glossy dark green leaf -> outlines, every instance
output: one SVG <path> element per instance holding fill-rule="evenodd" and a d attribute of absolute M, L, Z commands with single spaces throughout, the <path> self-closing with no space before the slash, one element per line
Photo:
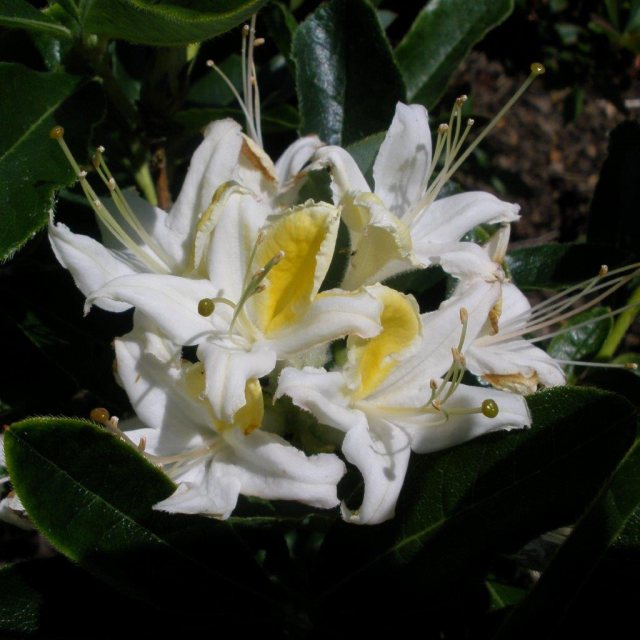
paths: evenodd
<path fill-rule="evenodd" d="M 640 244 L 640 217 L 637 206 L 640 196 L 640 124 L 634 120 L 620 124 L 610 135 L 608 156 L 604 163 L 591 205 L 587 237 L 589 241 L 607 244 L 631 252 L 637 257 Z"/>
<path fill-rule="evenodd" d="M 232 525 L 191 517 L 173 516 L 152 511 L 152 505 L 170 495 L 175 488 L 171 481 L 129 446 L 102 429 L 81 420 L 46 418 L 33 418 L 13 425 L 5 434 L 5 453 L 13 485 L 31 518 L 48 539 L 65 555 L 129 595 L 197 613 L 204 602 L 211 599 L 218 613 L 231 612 L 235 602 L 251 593 L 258 608 L 261 603 L 255 588 L 264 579 Z M 203 581 L 208 582 L 210 591 L 199 587 Z M 179 594 L 173 587 L 180 585 Z"/>
<path fill-rule="evenodd" d="M 39 73 L 20 65 L 0 63 L 0 260 L 6 259 L 46 223 L 55 190 L 74 181 L 74 173 L 56 143 L 49 138 L 48 132 L 56 124 L 68 125 L 68 141 L 71 147 L 84 156 L 91 125 L 102 115 L 101 93 L 96 83 L 79 86 L 79 79 L 63 73 Z"/>
<path fill-rule="evenodd" d="M 566 637 L 566 630 L 559 635 L 554 632 L 580 596 L 581 592 L 605 555 L 611 549 L 632 518 L 637 518 L 637 511 L 640 507 L 640 437 L 634 444 L 578 523 L 568 539 L 559 550 L 536 587 L 506 621 L 496 637 L 502 640 L 509 638 Z"/>
<path fill-rule="evenodd" d="M 17 28 L 35 32 L 42 32 L 53 35 L 59 38 L 69 39 L 71 36 L 71 31 L 63 25 L 57 22 L 47 14 L 34 8 L 25 0 L 4 0 L 0 6 L 0 25 L 12 28 Z"/>
<path fill-rule="evenodd" d="M 241 23 L 259 10 L 266 0 L 218 0 L 214 2 L 207 0 L 86 0 L 83 15 L 83 25 L 88 32 L 138 43 L 163 46 L 187 44 L 212 38 L 233 28 Z"/>
<path fill-rule="evenodd" d="M 384 132 L 374 134 L 370 135 L 348 146 L 347 150 L 354 159 L 363 175 L 367 180 L 372 191 L 374 187 L 373 180 L 373 166 L 379 150 L 385 136 Z"/>
<path fill-rule="evenodd" d="M 564 244 L 551 243 L 543 245 L 514 250 L 507 255 L 506 262 L 510 275 L 519 288 L 526 290 L 539 289 L 558 289 L 577 282 L 591 278 L 598 274 L 601 265 L 605 264 L 610 267 L 621 266 L 628 261 L 629 255 L 616 250 L 609 246 L 597 244 Z"/>
<path fill-rule="evenodd" d="M 442 601 L 462 578 L 485 571 L 487 563 L 498 553 L 515 550 L 524 543 L 542 533 L 575 520 L 625 453 L 635 437 L 635 414 L 632 406 L 619 396 L 589 389 L 564 387 L 538 393 L 527 399 L 534 419 L 530 430 L 491 434 L 457 447 L 433 454 L 412 457 L 394 520 L 380 526 L 357 530 L 348 525 L 337 526 L 328 536 L 322 555 L 321 574 L 327 587 L 325 603 L 340 607 L 346 597 L 352 604 L 362 590 L 368 607 L 389 606 L 400 615 L 398 607 L 427 606 L 427 602 Z"/>
<path fill-rule="evenodd" d="M 265 21 L 269 35 L 273 40 L 281 53 L 290 64 L 291 61 L 291 53 L 293 38 L 298 25 L 296 19 L 286 5 L 281 2 L 271 2 L 260 15 Z"/>
<path fill-rule="evenodd" d="M 597 353 L 605 340 L 613 324 L 613 319 L 609 317 L 598 319 L 602 315 L 608 313 L 609 309 L 601 307 L 597 307 L 577 315 L 569 321 L 568 325 L 577 327 L 553 338 L 550 342 L 547 350 L 550 355 L 559 360 L 585 360 Z"/>
<path fill-rule="evenodd" d="M 409 101 L 423 104 L 430 108 L 434 106 L 442 95 L 458 66 L 464 59 L 472 46 L 481 39 L 488 31 L 502 22 L 513 11 L 513 0 L 475 0 L 471 2 L 464 0 L 449 0 L 445 2 L 432 1 L 427 3 L 416 19 L 410 30 L 396 49 L 396 58 L 406 84 Z"/>
<path fill-rule="evenodd" d="M 363 0 L 334 0 L 320 6 L 297 30 L 293 40 L 293 55 L 296 65 L 298 99 L 302 121 L 302 133 L 317 133 L 326 143 L 347 145 L 374 133 L 387 129 L 392 119 L 397 101 L 405 99 L 404 86 L 387 41 L 373 8 Z"/>

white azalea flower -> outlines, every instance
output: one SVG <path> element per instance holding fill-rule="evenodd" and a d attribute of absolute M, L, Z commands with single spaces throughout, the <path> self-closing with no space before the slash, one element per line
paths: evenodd
<path fill-rule="evenodd" d="M 298 407 L 312 412 L 321 423 L 337 428 L 345 433 L 342 449 L 346 459 L 358 467 L 364 479 L 365 487 L 362 505 L 355 512 L 342 505 L 343 515 L 350 522 L 375 524 L 393 517 L 395 505 L 403 483 L 411 450 L 421 453 L 434 451 L 460 443 L 487 432 L 499 429 L 518 428 L 531 424 L 526 402 L 517 395 L 460 384 L 464 368 L 463 344 L 480 330 L 495 299 L 479 289 L 474 297 L 466 297 L 467 309 L 448 302 L 440 310 L 420 316 L 414 299 L 377 284 L 369 289 L 383 304 L 381 333 L 372 339 L 350 337 L 347 345 L 348 361 L 340 370 L 334 371 L 308 367 L 301 370 L 285 367 L 280 377 L 276 397 L 288 395 Z"/>
<path fill-rule="evenodd" d="M 549 387 L 566 384 L 566 377 L 562 368 L 564 365 L 603 366 L 602 363 L 583 363 L 555 358 L 536 345 L 553 337 L 594 322 L 593 318 L 578 325 L 566 325 L 553 331 L 549 329 L 593 307 L 638 274 L 637 264 L 610 271 L 604 266 L 596 277 L 567 289 L 532 307 L 525 295 L 504 274 L 502 267 L 508 245 L 510 228 L 504 225 L 482 249 L 495 266 L 497 274 L 503 274 L 493 282 L 488 282 L 483 278 L 470 275 L 458 285 L 447 304 L 465 305 L 468 297 L 477 295 L 480 290 L 491 296 L 499 293 L 482 329 L 474 338 L 468 341 L 465 353 L 467 369 L 495 387 L 526 395 L 535 392 L 540 386 Z M 629 305 L 609 313 L 614 316 L 635 305 Z M 536 337 L 535 332 L 547 332 Z"/>
<path fill-rule="evenodd" d="M 320 143 L 313 135 L 293 142 L 275 165 L 256 143 L 242 133 L 240 125 L 229 119 L 214 122 L 206 128 L 204 140 L 194 154 L 181 191 L 174 205 L 168 213 L 150 204 L 132 192 L 122 192 L 112 178 L 99 149 L 94 158 L 99 173 L 109 188 L 112 198 L 105 207 L 87 181 L 86 173 L 79 168 L 65 144 L 59 127 L 53 130 L 52 136 L 58 139 L 78 175 L 82 187 L 95 212 L 102 229 L 103 243 L 71 231 L 63 223 L 55 223 L 52 214 L 49 226 L 49 236 L 54 253 L 62 265 L 70 270 L 78 287 L 86 296 L 116 277 L 138 273 L 169 274 L 188 277 L 198 277 L 193 272 L 193 256 L 196 250 L 195 243 L 202 240 L 203 227 L 210 231 L 216 223 L 210 212 L 216 205 L 214 198 L 221 185 L 233 180 L 250 190 L 256 200 L 268 206 L 271 211 L 294 200 L 302 180 L 295 178 Z M 104 309 L 121 312 L 128 306 L 104 300 Z"/>
<path fill-rule="evenodd" d="M 439 263 L 449 274 L 464 278 L 469 273 L 480 275 L 486 271 L 491 280 L 494 276 L 491 265 L 473 243 L 460 241 L 464 235 L 480 224 L 513 222 L 518 219 L 519 206 L 501 201 L 493 195 L 483 192 L 470 192 L 437 199 L 443 187 L 464 160 L 538 75 L 545 71 L 541 64 L 534 64 L 529 78 L 500 111 L 488 126 L 464 152 L 460 152 L 474 121 L 468 120 L 464 130 L 462 124 L 462 108 L 467 96 L 457 98 L 448 125 L 440 125 L 435 146 L 433 150 L 426 109 L 420 105 L 397 104 L 394 118 L 381 146 L 373 166 L 374 193 L 349 153 L 337 146 L 327 146 L 318 150 L 311 168 L 328 167 L 331 173 L 334 202 L 343 206 L 343 218 L 350 230 L 352 255 L 343 283 L 345 289 L 381 281 L 400 272 Z M 441 157 L 443 162 L 439 172 L 434 171 Z"/>
<path fill-rule="evenodd" d="M 333 454 L 320 454 L 308 457 L 280 437 L 261 428 L 271 417 L 265 414 L 260 384 L 255 378 L 248 381 L 243 390 L 247 401 L 228 424 L 217 419 L 204 393 L 204 371 L 201 363 L 190 364 L 180 359 L 180 349 L 147 324 L 147 331 L 138 319 L 132 333 L 115 340 L 118 376 L 138 417 L 133 423 L 138 428 L 126 432 L 126 437 L 141 448 L 153 463 L 160 464 L 178 486 L 174 494 L 156 505 L 156 509 L 173 512 L 206 514 L 222 518 L 228 517 L 233 510 L 240 494 L 268 499 L 296 500 L 316 507 L 329 508 L 338 504 L 336 486 L 344 471 L 344 464 Z"/>
<path fill-rule="evenodd" d="M 371 337 L 379 332 L 380 303 L 367 291 L 346 292 L 338 290 L 319 292 L 333 255 L 339 221 L 337 209 L 331 205 L 308 203 L 267 219 L 269 207 L 255 200 L 250 192 L 233 185 L 222 185 L 211 213 L 218 221 L 201 245 L 197 235 L 194 269 L 204 277 L 197 280 L 169 275 L 141 274 L 116 278 L 88 297 L 87 304 L 130 304 L 158 325 L 165 336 L 180 345 L 198 345 L 198 355 L 206 370 L 206 391 L 218 419 L 229 422 L 244 403 L 244 391 L 247 380 L 269 375 L 278 360 L 285 360 L 348 334 Z"/>

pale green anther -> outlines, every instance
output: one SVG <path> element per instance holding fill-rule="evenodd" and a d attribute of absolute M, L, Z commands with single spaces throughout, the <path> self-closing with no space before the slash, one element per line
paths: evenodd
<path fill-rule="evenodd" d="M 481 405 L 482 414 L 486 417 L 491 419 L 497 417 L 499 412 L 499 408 L 496 402 L 492 399 L 485 399 Z"/>

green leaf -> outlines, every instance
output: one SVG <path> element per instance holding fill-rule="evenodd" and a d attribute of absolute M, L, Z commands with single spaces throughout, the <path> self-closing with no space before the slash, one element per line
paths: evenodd
<path fill-rule="evenodd" d="M 589 323 L 554 337 L 550 342 L 547 352 L 556 359 L 563 360 L 584 360 L 597 353 L 607 337 L 613 325 L 613 319 L 608 317 L 597 320 L 598 317 L 609 312 L 609 308 L 597 307 L 575 316 L 569 321 L 568 326 L 575 326 L 587 322 Z"/>
<path fill-rule="evenodd" d="M 4 438 L 7 464 L 14 488 L 35 524 L 56 547 L 71 559 L 129 595 L 146 599 L 163 606 L 168 604 L 197 614 L 204 602 L 215 598 L 215 610 L 219 613 L 233 610 L 235 600 L 239 601 L 250 593 L 257 607 L 263 602 L 257 597 L 263 578 L 233 526 L 200 518 L 173 516 L 152 511 L 152 505 L 172 494 L 175 487 L 172 482 L 131 447 L 104 430 L 86 421 L 58 418 L 35 418 L 11 425 Z M 209 590 L 199 587 L 204 582 L 209 583 Z"/>
<path fill-rule="evenodd" d="M 632 252 L 637 256 L 640 243 L 640 217 L 637 211 L 637 204 L 640 198 L 640 123 L 633 121 L 627 121 L 619 125 L 610 135 L 608 156 L 604 163 L 591 205 L 587 237 L 589 241 L 611 245 L 620 249 Z"/>
<path fill-rule="evenodd" d="M 387 41 L 373 8 L 363 0 L 334 0 L 322 5 L 297 29 L 293 41 L 293 57 L 296 65 L 297 87 L 302 124 L 302 133 L 315 133 L 328 144 L 340 144 L 344 146 L 387 128 L 391 122 L 397 102 L 405 99 L 404 86 Z"/>
<path fill-rule="evenodd" d="M 429 1 L 417 17 L 410 30 L 396 48 L 396 58 L 407 87 L 408 98 L 412 102 L 417 102 L 433 108 L 443 94 L 450 79 L 473 45 L 484 37 L 487 32 L 502 22 L 513 11 L 513 0 L 476 0 L 472 2 L 465 0 L 449 0 L 445 2 Z"/>
<path fill-rule="evenodd" d="M 271 2 L 265 9 L 261 16 L 265 21 L 270 38 L 272 38 L 281 54 L 284 56 L 288 63 L 292 62 L 291 57 L 291 53 L 293 38 L 298 26 L 296 19 L 288 8 L 281 2 Z"/>
<path fill-rule="evenodd" d="M 24 29 L 35 32 L 42 32 L 54 35 L 58 37 L 71 39 L 71 31 L 64 26 L 58 23 L 46 14 L 34 8 L 25 0 L 3 0 L 0 10 L 0 25 L 12 28 Z"/>
<path fill-rule="evenodd" d="M 623 265 L 628 256 L 606 245 L 594 244 L 562 244 L 550 243 L 544 245 L 514 250 L 507 255 L 506 262 L 510 274 L 516 284 L 523 290 L 548 289 L 559 289 L 596 276 L 603 264 L 613 267 Z"/>
<path fill-rule="evenodd" d="M 319 563 L 321 576 L 326 586 L 324 606 L 359 605 L 353 600 L 362 591 L 368 607 L 385 606 L 401 615 L 400 608 L 420 606 L 446 598 L 459 582 L 477 572 L 483 573 L 489 561 L 500 552 L 513 551 L 537 535 L 575 520 L 628 449 L 635 436 L 633 407 L 619 396 L 589 389 L 561 387 L 536 394 L 528 398 L 534 425 L 528 430 L 490 434 L 454 448 L 432 454 L 412 457 L 394 519 L 377 527 L 355 529 L 349 525 L 339 524 L 327 537 Z"/>
<path fill-rule="evenodd" d="M 6 259 L 46 223 L 56 189 L 75 180 L 74 172 L 55 142 L 49 138 L 48 132 L 55 124 L 68 125 L 67 140 L 71 147 L 84 156 L 90 127 L 102 112 L 101 93 L 96 82 L 79 86 L 79 79 L 63 73 L 39 73 L 17 64 L 0 63 L 0 260 Z"/>
<path fill-rule="evenodd" d="M 602 488 L 588 510 L 579 521 L 568 539 L 559 550 L 536 587 L 504 623 L 496 637 L 500 639 L 557 636 L 554 632 L 576 601 L 606 553 L 611 549 L 631 519 L 637 517 L 637 511 L 640 507 L 640 438 L 638 438 L 607 483 Z"/>
<path fill-rule="evenodd" d="M 385 137 L 385 132 L 382 132 L 370 135 L 363 139 L 357 141 L 347 147 L 347 150 L 356 162 L 360 170 L 367 180 L 371 189 L 374 187 L 373 180 L 373 166 L 380 147 Z"/>
<path fill-rule="evenodd" d="M 144 44 L 164 46 L 175 45 L 183 45 L 212 38 L 229 30 L 241 23 L 259 10 L 266 0 L 218 0 L 214 3 L 209 0 L 86 0 L 83 19 L 83 25 L 86 31 L 97 34 Z"/>

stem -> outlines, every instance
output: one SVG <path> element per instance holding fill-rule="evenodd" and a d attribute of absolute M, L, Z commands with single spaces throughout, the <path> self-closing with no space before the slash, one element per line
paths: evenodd
<path fill-rule="evenodd" d="M 629 299 L 629 304 L 633 304 L 638 305 L 628 309 L 619 316 L 596 357 L 596 360 L 605 359 L 610 359 L 614 354 L 629 328 L 640 311 L 640 285 L 633 292 Z"/>

